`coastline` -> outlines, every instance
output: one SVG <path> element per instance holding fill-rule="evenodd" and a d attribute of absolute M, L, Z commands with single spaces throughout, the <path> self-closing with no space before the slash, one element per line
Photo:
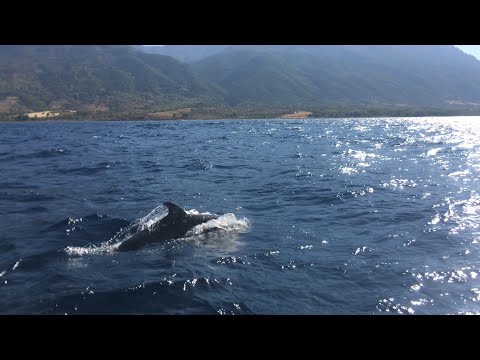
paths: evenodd
<path fill-rule="evenodd" d="M 394 118 L 402 119 L 409 118 L 413 119 L 418 118 L 453 118 L 457 117 L 480 118 L 480 114 L 478 115 L 433 115 L 411 116 L 369 116 L 347 117 L 315 117 L 293 118 L 272 117 L 270 118 L 207 118 L 171 119 L 156 119 L 146 118 L 124 119 L 67 119 L 63 118 L 53 119 L 21 120 L 23 121 L 13 120 L 4 120 L 0 119 L 0 123 L 11 124 L 19 124 L 23 123 L 27 124 L 38 123 L 48 123 L 83 122 L 178 122 L 211 121 L 271 121 L 275 120 L 289 122 L 289 121 L 304 120 L 341 120 L 364 119 L 396 119 Z"/>
<path fill-rule="evenodd" d="M 59 116 L 32 117 L 21 114 L 6 113 L 0 114 L 0 122 L 11 122 L 15 123 L 88 121 L 174 121 L 213 120 L 272 120 L 323 119 L 368 118 L 404 118 L 435 117 L 480 116 L 480 108 L 476 107 L 458 108 L 426 108 L 404 107 L 386 107 L 346 106 L 330 107 L 318 106 L 317 108 L 300 106 L 296 109 L 287 105 L 283 107 L 266 107 L 254 106 L 232 107 L 186 108 L 176 109 L 160 112 L 133 112 L 129 113 L 113 111 L 103 112 L 80 112 L 59 110 Z M 46 114 L 50 110 L 44 110 Z"/>

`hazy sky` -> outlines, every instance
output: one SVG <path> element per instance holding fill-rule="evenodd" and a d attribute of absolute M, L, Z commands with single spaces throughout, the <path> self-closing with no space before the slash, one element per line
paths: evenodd
<path fill-rule="evenodd" d="M 474 56 L 478 59 L 480 60 L 480 45 L 454 45 L 459 48 L 466 53 L 470 54 Z M 162 45 L 145 45 L 148 46 L 164 46 Z"/>
<path fill-rule="evenodd" d="M 474 56 L 478 59 L 480 60 L 480 45 L 454 45 L 459 48 L 466 53 L 470 54 Z"/>

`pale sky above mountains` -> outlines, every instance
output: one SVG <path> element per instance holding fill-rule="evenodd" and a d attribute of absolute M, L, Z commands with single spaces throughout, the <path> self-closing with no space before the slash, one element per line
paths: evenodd
<path fill-rule="evenodd" d="M 470 54 L 474 56 L 478 59 L 480 60 L 480 45 L 454 45 L 459 48 L 464 52 L 468 54 Z"/>
<path fill-rule="evenodd" d="M 464 52 L 468 54 L 470 54 L 474 56 L 478 59 L 480 60 L 480 45 L 455 45 L 456 47 L 460 49 Z M 144 45 L 147 46 L 165 46 L 163 45 Z"/>

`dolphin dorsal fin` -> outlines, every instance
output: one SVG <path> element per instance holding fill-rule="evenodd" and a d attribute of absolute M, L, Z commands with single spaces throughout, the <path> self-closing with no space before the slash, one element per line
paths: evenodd
<path fill-rule="evenodd" d="M 177 205 L 173 203 L 169 202 L 165 202 L 162 204 L 168 208 L 168 214 L 169 216 L 178 217 L 182 217 L 186 216 L 186 212 L 181 208 Z"/>

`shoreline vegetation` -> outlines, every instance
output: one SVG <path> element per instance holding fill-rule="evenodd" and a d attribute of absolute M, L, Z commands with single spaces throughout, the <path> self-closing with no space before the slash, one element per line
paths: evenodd
<path fill-rule="evenodd" d="M 344 107 L 328 106 L 315 108 L 307 106 L 303 107 L 285 106 L 272 107 L 264 106 L 240 106 L 234 107 L 224 106 L 191 107 L 159 111 L 135 111 L 131 112 L 121 111 L 114 111 L 106 107 L 95 107 L 93 111 L 50 109 L 20 114 L 0 113 L 0 122 L 11 122 L 60 121 L 135 120 L 216 120 L 243 119 L 295 119 L 318 118 L 368 118 L 391 117 L 418 117 L 441 116 L 480 116 L 480 107 L 446 108 L 416 108 L 405 106 L 377 106 L 373 107 L 365 106 L 352 106 Z"/>

